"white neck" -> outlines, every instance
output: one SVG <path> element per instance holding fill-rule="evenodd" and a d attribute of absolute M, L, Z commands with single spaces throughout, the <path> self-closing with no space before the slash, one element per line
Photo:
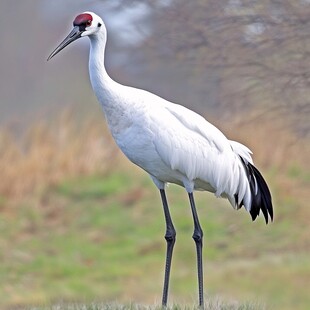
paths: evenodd
<path fill-rule="evenodd" d="M 96 95 L 106 114 L 108 114 L 110 109 L 115 105 L 116 88 L 119 88 L 120 84 L 111 79 L 107 72 L 105 68 L 105 61 L 104 61 L 106 41 L 106 33 L 103 31 L 91 36 L 89 36 L 91 44 L 90 46 L 89 65 L 89 70 L 91 83 L 94 91 Z"/>
<path fill-rule="evenodd" d="M 100 31 L 95 35 L 89 36 L 91 43 L 89 62 L 89 70 L 92 87 L 103 109 L 109 126 L 113 136 L 116 138 L 117 133 L 123 128 L 127 126 L 130 121 L 126 116 L 130 106 L 128 98 L 128 91 L 129 87 L 120 84 L 111 79 L 105 68 L 104 61 L 104 57 L 106 42 L 106 35 L 105 31 Z"/>

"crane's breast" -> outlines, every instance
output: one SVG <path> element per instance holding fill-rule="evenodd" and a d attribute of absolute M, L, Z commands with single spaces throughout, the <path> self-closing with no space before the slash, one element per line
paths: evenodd
<path fill-rule="evenodd" d="M 129 160 L 150 174 L 163 182 L 174 183 L 181 185 L 183 185 L 182 181 L 183 175 L 178 171 L 174 170 L 168 165 L 165 162 L 156 149 L 154 142 L 154 134 L 148 127 L 137 125 L 133 125 L 130 127 L 118 134 L 114 135 L 115 140 L 117 144 L 122 151 Z"/>

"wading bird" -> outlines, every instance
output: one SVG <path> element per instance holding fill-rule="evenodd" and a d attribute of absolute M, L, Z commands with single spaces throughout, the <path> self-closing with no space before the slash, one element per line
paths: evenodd
<path fill-rule="evenodd" d="M 201 308 L 204 304 L 203 287 L 202 242 L 203 232 L 199 222 L 193 195 L 194 190 L 210 191 L 218 197 L 227 198 L 232 206 L 237 210 L 243 206 L 250 213 L 253 221 L 262 212 L 267 224 L 269 217 L 273 220 L 273 210 L 270 192 L 266 183 L 261 174 L 253 164 L 250 150 L 245 146 L 237 142 L 228 140 L 221 131 L 207 121 L 203 117 L 180 105 L 172 103 L 147 91 L 122 85 L 111 79 L 106 71 L 104 63 L 104 54 L 107 37 L 107 30 L 101 18 L 92 12 L 84 12 L 76 17 L 73 23 L 74 28 L 70 33 L 51 54 L 48 59 L 50 59 L 72 42 L 82 37 L 88 36 L 90 40 L 89 71 L 92 87 L 104 111 L 109 128 L 117 144 L 128 159 L 146 171 L 152 179 L 160 192 L 166 224 L 166 230 L 165 237 L 167 244 L 164 283 L 162 301 L 163 307 L 167 304 L 171 262 L 173 250 L 176 238 L 176 232 L 170 214 L 165 192 L 165 185 L 170 182 L 184 187 L 188 193 L 194 224 L 193 238 L 196 245 L 198 274 L 199 304 Z"/>

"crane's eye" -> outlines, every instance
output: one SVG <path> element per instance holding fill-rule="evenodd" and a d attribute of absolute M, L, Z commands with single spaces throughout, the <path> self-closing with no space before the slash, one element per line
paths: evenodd
<path fill-rule="evenodd" d="M 86 25 L 87 27 L 91 26 L 92 22 L 91 20 L 87 20 Z"/>

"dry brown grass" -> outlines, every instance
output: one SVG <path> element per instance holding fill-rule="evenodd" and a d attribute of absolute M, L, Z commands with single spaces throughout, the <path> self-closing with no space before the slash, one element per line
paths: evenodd
<path fill-rule="evenodd" d="M 42 121 L 31 126 L 19 139 L 7 128 L 0 129 L 0 169 L 1 173 L 0 186 L 0 196 L 17 198 L 56 183 L 66 178 L 82 175 L 98 173 L 105 173 L 112 165 L 118 151 L 106 127 L 105 122 L 91 119 L 79 124 L 68 111 L 51 124 Z M 274 167 L 285 172 L 292 165 L 297 165 L 309 171 L 308 160 L 310 145 L 308 141 L 297 138 L 287 127 L 285 121 L 262 121 L 257 124 L 249 122 L 244 124 L 236 123 L 229 123 L 223 126 L 223 122 L 217 124 L 226 134 L 229 138 L 246 144 L 253 150 L 255 162 L 258 166 L 267 168 Z"/>
<path fill-rule="evenodd" d="M 294 165 L 300 166 L 300 167 L 309 170 L 309 163 L 310 145 L 309 140 L 305 137 L 298 136 L 293 130 L 289 119 L 275 119 L 256 119 L 255 116 L 251 117 L 244 116 L 243 119 L 253 119 L 253 121 L 248 121 L 244 122 L 240 121 L 236 121 L 233 123 L 223 124 L 218 124 L 229 138 L 245 144 L 252 150 L 254 162 L 260 167 L 269 168 L 273 167 L 283 171 Z"/>
<path fill-rule="evenodd" d="M 68 111 L 52 124 L 43 121 L 33 125 L 19 138 L 13 135 L 11 131 L 6 128 L 0 129 L 0 169 L 1 173 L 0 186 L 0 195 L 11 198 L 13 197 L 17 198 L 33 192 L 45 186 L 54 184 L 65 178 L 86 174 L 101 173 L 105 173 L 109 169 L 117 151 L 105 127 L 104 122 L 93 122 L 91 119 L 79 125 L 75 120 Z"/>

